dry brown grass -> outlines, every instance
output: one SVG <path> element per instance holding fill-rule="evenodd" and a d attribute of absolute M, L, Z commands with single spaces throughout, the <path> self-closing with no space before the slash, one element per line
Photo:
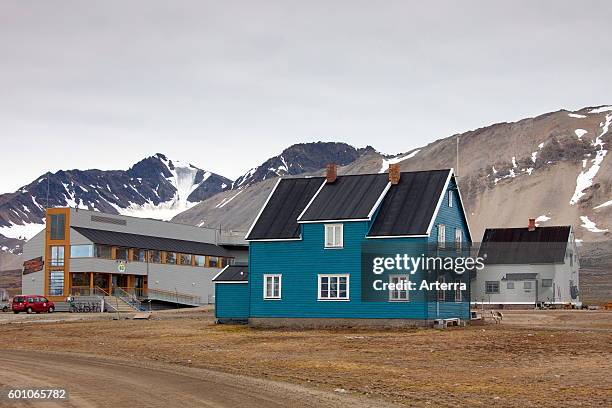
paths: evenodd
<path fill-rule="evenodd" d="M 427 329 L 409 330 L 272 330 L 254 329 L 244 326 L 214 325 L 209 313 L 188 313 L 177 319 L 171 314 L 160 314 L 160 319 L 147 321 L 104 321 L 60 323 L 4 325 L 0 343 L 18 348 L 81 352 L 135 359 L 145 359 L 210 368 L 228 372 L 293 382 L 328 389 L 344 388 L 350 392 L 381 396 L 387 400 L 414 405 L 453 406 L 483 406 L 495 403 L 505 406 L 612 406 L 612 312 L 538 312 L 531 321 L 528 312 L 506 314 L 507 324 L 440 331 Z M 564 328 L 556 328 L 559 321 L 565 322 Z"/>

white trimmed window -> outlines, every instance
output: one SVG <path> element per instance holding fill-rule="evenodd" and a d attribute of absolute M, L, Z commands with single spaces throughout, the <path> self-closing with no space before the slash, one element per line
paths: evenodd
<path fill-rule="evenodd" d="M 335 274 L 333 275 L 318 275 L 318 300 L 349 300 L 349 274 L 343 275 Z"/>
<path fill-rule="evenodd" d="M 515 289 L 514 281 L 507 281 L 507 289 Z"/>
<path fill-rule="evenodd" d="M 410 278 L 406 275 L 391 275 L 389 278 L 389 283 L 392 284 L 397 285 L 401 283 L 405 286 L 405 289 L 399 290 L 397 289 L 389 290 L 389 301 L 409 301 L 409 292 L 407 286 Z"/>
<path fill-rule="evenodd" d="M 439 224 L 438 227 L 438 247 L 441 248 L 445 248 L 446 236 L 446 229 L 444 224 Z"/>
<path fill-rule="evenodd" d="M 462 300 L 462 292 L 460 288 L 461 279 L 455 279 L 456 286 L 455 293 L 455 302 L 461 302 Z"/>
<path fill-rule="evenodd" d="M 462 239 L 463 233 L 462 235 L 462 230 L 458 228 L 456 228 L 455 231 L 455 245 L 457 252 L 461 252 L 462 250 Z"/>
<path fill-rule="evenodd" d="M 265 274 L 264 277 L 264 287 L 263 292 L 264 299 L 281 299 L 282 275 L 278 274 Z"/>
<path fill-rule="evenodd" d="M 445 301 L 445 290 L 439 289 L 437 292 L 437 299 L 440 303 L 441 302 Z M 439 277 L 437 281 L 441 284 L 445 283 L 445 277 Z"/>
<path fill-rule="evenodd" d="M 450 190 L 448 192 L 448 205 L 449 207 L 453 207 L 454 204 L 453 199 L 453 192 L 454 191 Z"/>
<path fill-rule="evenodd" d="M 343 224 L 325 224 L 325 248 L 343 248 Z"/>
<path fill-rule="evenodd" d="M 485 284 L 485 293 L 490 294 L 496 294 L 500 293 L 500 285 L 499 281 L 486 281 Z"/>

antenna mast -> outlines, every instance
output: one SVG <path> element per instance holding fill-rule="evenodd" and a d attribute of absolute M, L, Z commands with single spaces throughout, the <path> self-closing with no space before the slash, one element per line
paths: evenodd
<path fill-rule="evenodd" d="M 458 177 L 459 169 L 459 139 L 460 135 L 458 134 L 457 133 L 456 140 L 456 161 L 455 176 Z"/>
<path fill-rule="evenodd" d="M 46 202 L 46 207 L 48 210 L 49 206 L 49 199 L 50 181 L 50 172 L 48 172 L 47 175 L 47 185 Z"/>

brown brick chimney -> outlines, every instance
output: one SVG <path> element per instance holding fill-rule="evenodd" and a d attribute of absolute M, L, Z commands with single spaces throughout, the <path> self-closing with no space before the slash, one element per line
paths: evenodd
<path fill-rule="evenodd" d="M 390 164 L 389 167 L 389 182 L 393 185 L 395 185 L 399 183 L 400 179 L 400 165 L 398 164 Z"/>
<path fill-rule="evenodd" d="M 327 165 L 326 170 L 326 182 L 329 183 L 333 183 L 336 181 L 337 177 L 337 165 L 332 163 L 331 163 Z"/>
<path fill-rule="evenodd" d="M 536 219 L 534 218 L 529 218 L 528 223 L 528 231 L 535 231 L 536 227 Z"/>

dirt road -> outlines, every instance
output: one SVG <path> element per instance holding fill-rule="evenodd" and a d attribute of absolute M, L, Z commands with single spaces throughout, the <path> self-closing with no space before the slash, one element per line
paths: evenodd
<path fill-rule="evenodd" d="M 260 380 L 202 369 L 148 362 L 144 363 L 125 362 L 114 358 L 103 358 L 76 354 L 2 350 L 0 354 L 0 388 L 20 387 L 63 388 L 69 393 L 69 401 L 52 403 L 30 402 L 15 403 L 0 400 L 0 407 L 20 407 L 37 406 L 60 407 L 97 407 L 108 406 L 138 408 L 173 407 L 177 406 L 190 407 L 325 407 L 330 406 L 372 407 L 381 405 L 374 402 L 343 395 L 309 389 L 296 385 L 266 380 Z"/>
<path fill-rule="evenodd" d="M 503 323 L 444 330 L 412 329 L 368 329 L 362 328 L 305 330 L 285 329 L 259 329 L 237 325 L 215 325 L 210 310 L 194 309 L 154 313 L 150 320 L 111 320 L 91 315 L 90 320 L 75 321 L 71 315 L 9 315 L 0 320 L 0 372 L 5 365 L 33 368 L 29 371 L 39 386 L 67 386 L 73 403 L 87 406 L 186 406 L 362 406 L 382 400 L 374 405 L 381 408 L 393 403 L 413 407 L 475 407 L 496 406 L 526 408 L 555 406 L 570 407 L 612 407 L 612 311 L 504 311 Z M 0 373 L 0 387 L 12 377 Z M 2 347 L 22 350 L 6 352 Z"/>

